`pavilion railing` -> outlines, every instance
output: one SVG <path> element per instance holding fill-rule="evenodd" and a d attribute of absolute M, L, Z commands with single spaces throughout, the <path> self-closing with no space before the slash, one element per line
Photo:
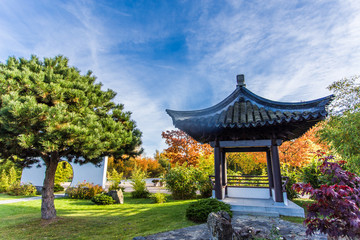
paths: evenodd
<path fill-rule="evenodd" d="M 227 187 L 241 187 L 245 188 L 249 187 L 254 188 L 269 188 L 269 183 L 268 176 L 247 175 L 241 175 L 243 176 L 235 175 L 228 175 L 227 178 Z M 282 176 L 282 189 L 284 193 L 286 191 L 285 187 L 289 180 L 289 178 L 285 176 Z M 209 179 L 210 179 L 213 186 L 214 188 L 215 186 L 215 176 L 210 174 Z"/>

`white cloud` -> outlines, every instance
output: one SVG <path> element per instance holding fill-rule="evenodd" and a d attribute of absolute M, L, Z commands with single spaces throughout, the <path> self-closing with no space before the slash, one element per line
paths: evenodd
<path fill-rule="evenodd" d="M 250 90 L 261 96 L 274 100 L 287 101 L 311 100 L 330 94 L 325 88 L 332 82 L 347 76 L 359 74 L 360 52 L 360 5 L 358 1 L 330 1 L 309 2 L 297 7 L 298 2 L 286 1 L 241 1 L 229 0 L 227 4 L 220 4 L 216 1 L 184 1 L 181 6 L 187 10 L 185 15 L 179 14 L 173 9 L 162 9 L 161 15 L 157 16 L 157 10 L 149 10 L 150 17 L 148 22 L 136 21 L 135 10 L 131 12 L 125 9 L 114 9 L 105 4 L 92 1 L 78 1 L 63 3 L 51 3 L 44 1 L 36 4 L 25 1 L 0 1 L 0 61 L 6 60 L 8 56 L 29 57 L 31 53 L 43 57 L 49 57 L 62 54 L 70 58 L 70 64 L 85 72 L 90 68 L 104 85 L 104 89 L 111 88 L 118 93 L 116 101 L 125 105 L 125 109 L 133 112 L 133 118 L 142 132 L 145 151 L 149 155 L 153 154 L 155 149 L 163 149 L 165 145 L 161 138 L 161 131 L 172 129 L 171 119 L 165 112 L 166 107 L 177 110 L 197 109 L 208 107 L 222 100 L 233 91 L 236 85 L 236 74 L 244 73 L 247 86 Z M 143 52 L 152 49 L 152 41 L 163 41 L 174 34 L 185 34 L 187 49 L 184 62 L 171 62 L 154 60 L 142 56 Z M 187 17 L 188 24 L 176 25 L 175 18 Z M 169 12 L 168 18 L 162 13 Z"/>
<path fill-rule="evenodd" d="M 353 75 L 359 72 L 360 48 L 360 25 L 359 4 L 354 1 L 351 7 L 346 1 L 329 4 L 325 2 L 312 2 L 298 8 L 294 8 L 293 4 L 286 1 L 278 1 L 270 5 L 262 5 L 254 3 L 236 5 L 231 5 L 231 9 L 225 7 L 215 16 L 207 16 L 207 10 L 197 26 L 198 31 L 189 40 L 189 45 L 195 54 L 204 54 L 197 66 L 199 70 L 212 76 L 210 80 L 213 87 L 219 93 L 214 98 L 216 102 L 224 98 L 235 86 L 235 75 L 239 73 L 246 73 L 247 87 L 261 95 L 276 100 L 291 101 L 308 100 L 329 94 L 325 88 L 332 82 L 346 76 Z M 218 80 L 225 78 L 226 82 Z"/>

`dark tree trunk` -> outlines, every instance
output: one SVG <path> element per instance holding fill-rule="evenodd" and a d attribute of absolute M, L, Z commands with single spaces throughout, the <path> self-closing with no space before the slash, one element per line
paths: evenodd
<path fill-rule="evenodd" d="M 42 219 L 48 220 L 56 218 L 56 212 L 54 202 L 54 183 L 56 170 L 58 165 L 59 159 L 58 157 L 51 156 L 46 163 L 46 169 L 44 183 L 43 182 L 42 196 L 41 215 Z"/>

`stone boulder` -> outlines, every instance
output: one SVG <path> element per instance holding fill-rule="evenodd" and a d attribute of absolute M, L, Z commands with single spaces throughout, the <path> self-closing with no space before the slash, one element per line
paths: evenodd
<path fill-rule="evenodd" d="M 260 230 L 249 226 L 238 226 L 236 230 L 232 227 L 231 219 L 228 213 L 224 211 L 220 211 L 216 213 L 209 213 L 207 221 L 207 225 L 210 231 L 211 238 L 209 239 L 216 240 L 242 240 L 259 239 L 257 238 L 263 239 L 267 239 L 267 235 Z"/>
<path fill-rule="evenodd" d="M 212 240 L 236 240 L 241 239 L 236 235 L 238 235 L 233 229 L 231 222 L 231 219 L 228 213 L 224 211 L 220 211 L 216 213 L 213 212 L 208 215 L 207 224 L 208 227 L 210 231 L 211 237 Z"/>
<path fill-rule="evenodd" d="M 121 189 L 119 190 L 116 191 L 116 190 L 109 191 L 107 194 L 112 197 L 115 201 L 115 203 L 123 204 L 124 203 L 124 199 L 122 190 Z"/>

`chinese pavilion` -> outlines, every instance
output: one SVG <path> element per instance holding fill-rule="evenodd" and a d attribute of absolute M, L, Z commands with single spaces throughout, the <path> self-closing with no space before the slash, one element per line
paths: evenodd
<path fill-rule="evenodd" d="M 215 197 L 219 199 L 224 199 L 227 192 L 226 156 L 226 152 L 266 152 L 267 159 L 268 185 L 270 189 L 270 196 L 272 196 L 275 202 L 284 202 L 278 150 L 278 146 L 284 141 L 294 139 L 299 137 L 318 122 L 324 119 L 327 115 L 326 107 L 330 102 L 333 96 L 330 96 L 310 101 L 291 103 L 293 102 L 279 102 L 266 99 L 255 94 L 247 89 L 244 80 L 244 75 L 237 75 L 237 85 L 235 91 L 222 101 L 214 106 L 202 110 L 186 111 L 165 110 L 171 117 L 175 127 L 185 132 L 196 140 L 202 143 L 209 143 L 214 148 L 215 170 Z"/>

